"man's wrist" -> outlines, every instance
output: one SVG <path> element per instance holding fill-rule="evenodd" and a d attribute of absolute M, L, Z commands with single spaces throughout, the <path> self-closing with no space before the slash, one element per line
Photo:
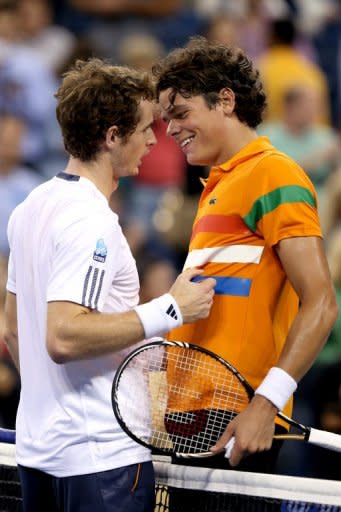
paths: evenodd
<path fill-rule="evenodd" d="M 297 383 L 286 371 L 278 367 L 274 367 L 269 370 L 267 375 L 259 386 L 255 391 L 256 396 L 258 394 L 266 398 L 275 405 L 278 410 L 281 411 L 291 396 L 297 388 Z"/>
<path fill-rule="evenodd" d="M 145 337 L 149 338 L 163 334 L 183 324 L 183 320 L 180 308 L 172 295 L 167 293 L 145 304 L 139 305 L 134 308 L 139 317 L 144 329 Z"/>

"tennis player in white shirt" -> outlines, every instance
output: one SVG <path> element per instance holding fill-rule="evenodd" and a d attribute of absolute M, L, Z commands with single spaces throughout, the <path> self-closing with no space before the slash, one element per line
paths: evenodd
<path fill-rule="evenodd" d="M 139 282 L 135 262 L 119 225 L 117 215 L 109 208 L 108 201 L 120 177 L 136 175 L 142 157 L 151 150 L 156 141 L 152 128 L 154 91 L 148 76 L 126 68 L 112 66 L 96 59 L 85 62 L 79 61 L 65 76 L 57 92 L 57 117 L 61 127 L 65 147 L 70 156 L 66 170 L 38 187 L 13 211 L 8 228 L 10 255 L 6 307 L 6 341 L 20 372 L 22 387 L 16 427 L 16 452 L 22 487 L 24 512 L 152 512 L 154 504 L 154 477 L 150 452 L 127 437 L 115 421 L 111 406 L 111 386 L 115 370 L 129 347 L 147 338 L 162 334 L 179 325 L 208 316 L 213 298 L 215 281 L 211 278 L 196 284 L 190 281 L 200 270 L 188 270 L 179 276 L 168 293 L 146 304 L 138 305 Z"/>

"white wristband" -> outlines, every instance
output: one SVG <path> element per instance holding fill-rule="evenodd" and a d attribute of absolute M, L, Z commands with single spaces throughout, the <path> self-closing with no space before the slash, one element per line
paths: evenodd
<path fill-rule="evenodd" d="M 269 371 L 267 375 L 259 386 L 255 391 L 255 394 L 259 394 L 265 397 L 275 405 L 279 411 L 281 411 L 291 396 L 297 388 L 297 382 L 285 371 L 278 367 L 272 367 Z"/>
<path fill-rule="evenodd" d="M 134 308 L 139 317 L 144 328 L 146 338 L 151 338 L 151 337 L 163 334 L 183 324 L 183 318 L 179 307 L 174 298 L 168 293 L 167 293 L 145 304 L 139 305 Z"/>

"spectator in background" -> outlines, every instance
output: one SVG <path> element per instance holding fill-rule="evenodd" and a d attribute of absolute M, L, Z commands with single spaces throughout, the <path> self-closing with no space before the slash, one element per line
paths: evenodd
<path fill-rule="evenodd" d="M 281 119 L 283 114 L 283 98 L 288 89 L 299 83 L 304 84 L 316 91 L 316 97 L 319 104 L 318 109 L 320 113 L 318 121 L 328 124 L 330 119 L 330 110 L 328 88 L 326 78 L 320 68 L 301 54 L 294 46 L 297 39 L 297 31 L 294 23 L 290 18 L 275 20 L 270 25 L 269 47 L 259 58 L 257 63 L 267 95 L 268 108 L 267 109 L 266 119 L 271 121 Z"/>
<path fill-rule="evenodd" d="M 341 224 L 329 237 L 327 240 L 327 256 L 336 293 L 336 297 L 339 307 L 339 311 L 341 311 Z M 338 359 L 341 361 L 341 314 L 340 314 L 333 328 L 328 340 L 317 361 L 322 362 L 331 363 Z"/>
<path fill-rule="evenodd" d="M 328 2 L 331 4 L 329 11 L 329 16 L 323 18 L 323 22 L 312 38 L 316 51 L 318 55 L 321 68 L 327 77 L 331 104 L 332 120 L 334 126 L 339 130 L 341 126 L 341 2 L 338 0 Z"/>
<path fill-rule="evenodd" d="M 341 168 L 340 168 L 329 177 L 325 184 L 324 191 L 324 199 L 321 217 L 321 222 L 324 234 L 328 238 L 337 229 L 341 227 Z"/>
<path fill-rule="evenodd" d="M 218 42 L 226 45 L 227 46 L 231 45 L 234 46 L 240 46 L 239 36 L 239 32 L 240 24 L 237 20 L 227 14 L 221 13 L 211 18 L 208 24 L 206 32 L 206 38 L 210 41 Z"/>
<path fill-rule="evenodd" d="M 139 173 L 128 185 L 128 197 L 127 206 L 124 213 L 125 219 L 125 232 L 130 246 L 135 254 L 143 245 L 151 243 L 161 243 L 154 222 L 154 215 L 158 208 L 164 194 L 171 189 L 182 190 L 184 186 L 187 164 L 183 152 L 171 137 L 167 136 L 166 125 L 160 116 L 156 116 L 153 126 L 153 130 L 157 139 L 157 143 L 149 154 L 145 156 L 139 167 Z M 164 53 L 163 45 L 156 37 L 142 33 L 136 33 L 122 40 L 119 53 L 121 63 L 140 70 L 150 70 L 152 66 Z"/>
<path fill-rule="evenodd" d="M 17 2 L 14 0 L 1 0 L 0 3 L 0 62 L 5 58 L 17 39 L 18 35 L 16 18 L 16 14 Z"/>
<path fill-rule="evenodd" d="M 123 38 L 119 47 L 119 59 L 122 64 L 126 64 L 136 69 L 143 70 L 149 70 L 156 60 L 163 56 L 165 50 L 163 45 L 159 39 L 145 32 L 135 32 Z"/>
<path fill-rule="evenodd" d="M 247 3 L 247 7 L 241 24 L 239 33 L 240 41 L 240 46 L 250 58 L 255 59 L 259 57 L 266 49 L 268 42 L 268 35 L 270 18 L 263 1 L 261 0 L 249 0 Z"/>
<path fill-rule="evenodd" d="M 18 0 L 17 15 L 21 43 L 37 53 L 45 64 L 50 69 L 55 73 L 62 64 L 73 51 L 76 40 L 75 36 L 68 30 L 64 27 L 53 24 L 53 15 L 50 2 L 47 0 Z"/>
<path fill-rule="evenodd" d="M 209 19 L 223 13 L 234 18 L 234 19 L 239 18 L 244 15 L 248 7 L 249 0 L 240 0 L 237 2 L 234 0 L 193 0 L 194 8 L 199 13 L 206 18 Z"/>
<path fill-rule="evenodd" d="M 237 2 L 216 1 L 210 2 L 206 0 L 197 0 L 196 4 L 199 11 L 206 15 L 207 21 L 207 28 L 205 31 L 207 39 L 225 44 L 238 46 L 244 50 L 250 58 L 256 58 L 267 48 L 268 28 L 270 18 L 263 0 L 244 0 Z"/>
<path fill-rule="evenodd" d="M 23 148 L 23 158 L 43 176 L 49 178 L 65 167 L 67 160 L 67 156 L 64 150 L 61 134 L 55 115 L 55 102 L 53 95 L 58 83 L 60 70 L 76 50 L 77 38 L 66 28 L 54 24 L 51 2 L 47 0 L 16 0 L 16 18 L 18 45 L 25 52 L 23 61 L 19 60 L 19 70 L 14 79 L 19 95 L 21 90 L 26 99 L 24 103 L 19 107 L 21 114 L 26 116 L 29 123 L 26 137 L 27 141 Z M 26 73 L 24 59 L 28 64 L 32 62 L 33 72 Z M 15 56 L 9 63 L 10 69 L 17 65 Z M 13 69 L 8 72 L 13 76 Z"/>
<path fill-rule="evenodd" d="M 285 90 L 283 97 L 282 117 L 276 121 L 264 123 L 258 130 L 260 134 L 268 136 L 275 147 L 292 157 L 306 171 L 313 183 L 321 199 L 323 194 L 323 186 L 326 179 L 336 168 L 340 155 L 339 138 L 331 127 L 318 124 L 317 120 L 319 116 L 317 96 L 316 90 L 304 84 L 299 83 Z"/>
<path fill-rule="evenodd" d="M 67 5 L 76 10 L 79 14 L 92 15 L 87 31 L 87 34 L 99 55 L 117 62 L 118 56 L 117 51 L 123 38 L 137 32 L 146 32 L 160 39 L 168 50 L 175 45 L 186 41 L 188 37 L 202 31 L 202 19 L 191 9 L 186 7 L 186 0 L 112 0 L 108 3 L 108 0 L 68 0 Z"/>
<path fill-rule="evenodd" d="M 39 172 L 40 161 L 45 155 L 47 150 L 46 145 L 47 128 L 51 117 L 55 116 L 55 100 L 53 96 L 56 84 L 54 75 L 39 58 L 36 52 L 21 45 L 11 47 L 0 63 L 0 112 L 6 112 L 25 119 L 27 125 L 21 147 L 21 159 Z"/>
<path fill-rule="evenodd" d="M 154 257 L 150 254 L 145 254 L 144 262 L 142 259 L 142 254 L 138 261 L 138 267 L 140 279 L 140 303 L 148 302 L 160 296 L 169 290 L 177 275 L 177 270 L 172 261 L 168 259 L 160 257 Z"/>
<path fill-rule="evenodd" d="M 310 38 L 310 33 L 306 32 L 317 26 L 318 20 L 328 11 L 328 7 L 322 7 L 331 0 L 323 0 L 312 2 L 299 2 L 299 7 L 295 1 L 275 0 L 240 0 L 236 2 L 232 0 L 194 0 L 195 9 L 208 19 L 209 24 L 220 18 L 229 18 L 233 25 L 239 41 L 237 45 L 244 50 L 249 57 L 255 60 L 267 49 L 271 20 L 277 19 L 289 16 L 295 16 L 299 24 L 300 30 L 294 43 L 295 48 L 310 60 L 316 61 L 316 52 Z M 223 43 L 226 36 L 216 40 Z M 313 5 L 310 9 L 306 9 L 306 4 Z"/>
<path fill-rule="evenodd" d="M 7 226 L 8 220 L 12 211 L 19 203 L 23 201 L 30 192 L 34 188 L 40 183 L 39 177 L 30 169 L 24 166 L 22 162 L 22 145 L 24 141 L 27 128 L 25 121 L 21 118 L 10 115 L 1 115 L 0 118 L 0 254 L 7 256 L 9 251 L 7 236 Z"/>

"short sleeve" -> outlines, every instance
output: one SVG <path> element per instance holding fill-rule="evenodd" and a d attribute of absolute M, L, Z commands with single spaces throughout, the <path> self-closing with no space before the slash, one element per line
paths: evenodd
<path fill-rule="evenodd" d="M 102 310 L 117 268 L 117 258 L 122 234 L 116 215 L 109 213 L 104 215 L 85 215 L 69 226 L 61 230 L 56 236 L 53 260 L 47 290 L 47 301 L 71 301 L 85 306 L 91 309 Z"/>
<path fill-rule="evenodd" d="M 276 245 L 280 240 L 291 237 L 310 236 L 322 237 L 317 208 L 317 195 L 312 183 L 302 169 L 293 161 L 284 155 L 278 154 L 263 159 L 254 170 L 248 193 L 250 206 L 243 219 L 250 229 L 262 236 L 270 246 Z"/>

